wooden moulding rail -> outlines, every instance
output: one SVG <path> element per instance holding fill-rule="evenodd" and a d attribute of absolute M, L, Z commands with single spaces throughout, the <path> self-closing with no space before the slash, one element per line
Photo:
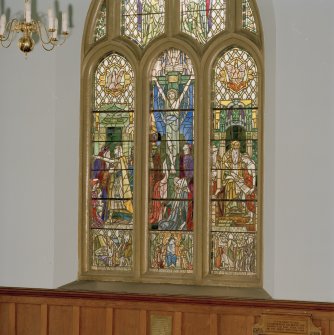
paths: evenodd
<path fill-rule="evenodd" d="M 46 289 L 14 288 L 4 287 L 0 287 L 0 302 L 6 301 L 6 297 L 26 297 L 58 299 L 76 299 L 108 301 L 121 301 L 155 303 L 189 304 L 194 305 L 237 307 L 244 307 L 272 309 L 297 310 L 302 310 L 305 312 L 311 311 L 330 312 L 334 312 L 334 303 L 298 301 L 280 300 L 267 300 L 226 298 L 196 297 L 165 295 L 147 295 L 123 293 L 99 292 L 77 291 L 70 291 Z"/>

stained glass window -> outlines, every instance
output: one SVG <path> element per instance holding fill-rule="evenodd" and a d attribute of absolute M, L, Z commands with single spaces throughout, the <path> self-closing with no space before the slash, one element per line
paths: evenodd
<path fill-rule="evenodd" d="M 224 52 L 219 58 L 215 66 L 213 75 L 214 97 L 212 112 L 211 133 L 211 183 L 210 187 L 211 199 L 210 213 L 211 241 L 211 257 L 210 266 L 212 274 L 239 275 L 256 275 L 257 259 L 256 251 L 258 223 L 258 131 L 258 71 L 254 60 L 249 53 L 240 48 L 233 48 Z"/>
<path fill-rule="evenodd" d="M 95 42 L 103 38 L 106 34 L 106 20 L 107 14 L 106 1 L 104 1 L 101 6 L 99 10 L 98 15 L 95 26 L 94 35 L 94 40 Z"/>
<path fill-rule="evenodd" d="M 159 56 L 154 65 L 152 73 L 151 84 L 150 139 L 149 186 L 150 211 L 149 215 L 150 267 L 151 271 L 189 273 L 193 271 L 193 255 L 194 245 L 193 241 L 194 173 L 194 92 L 195 78 L 192 63 L 189 57 L 181 51 L 176 49 L 168 49 Z"/>
<path fill-rule="evenodd" d="M 144 47 L 152 40 L 164 32 L 165 20 L 165 0 L 122 0 L 122 34 L 128 37 L 142 47 Z"/>
<path fill-rule="evenodd" d="M 221 31 L 225 30 L 226 22 L 226 0 L 181 0 L 181 23 L 182 31 L 192 36 L 200 43 L 204 44 Z"/>
<path fill-rule="evenodd" d="M 242 3 L 242 24 L 243 28 L 255 33 L 257 32 L 257 29 L 254 15 L 251 7 L 250 0 L 243 0 Z"/>
<path fill-rule="evenodd" d="M 116 53 L 112 53 L 102 60 L 96 69 L 94 81 L 94 106 L 91 116 L 92 120 L 91 141 L 92 145 L 90 186 L 91 196 L 90 219 L 92 263 L 90 267 L 94 270 L 131 270 L 133 262 L 132 254 L 133 244 L 133 223 L 134 153 L 134 73 L 128 61 L 122 56 Z"/>
<path fill-rule="evenodd" d="M 101 275 L 107 280 L 177 283 L 182 282 L 203 285 L 243 285 L 258 286 L 262 283 L 261 264 L 262 209 L 261 176 L 262 167 L 261 116 L 263 98 L 258 90 L 262 80 L 262 38 L 251 37 L 251 33 L 262 34 L 255 0 L 94 0 L 85 31 L 90 35 L 84 38 L 82 70 L 83 80 L 82 184 L 81 201 L 83 205 L 82 221 L 81 279 L 94 280 Z M 92 43 L 100 40 L 105 41 L 108 36 L 108 43 Z"/>

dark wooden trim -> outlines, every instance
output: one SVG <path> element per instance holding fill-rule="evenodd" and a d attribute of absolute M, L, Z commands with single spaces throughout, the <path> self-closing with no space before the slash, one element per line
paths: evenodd
<path fill-rule="evenodd" d="M 249 299 L 227 298 L 195 297 L 184 296 L 148 295 L 121 293 L 101 292 L 79 291 L 70 291 L 46 289 L 14 288 L 8 287 L 0 287 L 0 300 L 1 296 L 20 297 L 52 298 L 73 299 L 97 300 L 104 301 L 108 300 L 113 301 L 121 301 L 161 303 L 186 304 L 199 305 L 233 307 L 252 307 L 270 309 L 281 309 L 290 310 L 317 311 L 334 312 L 334 303 L 298 301 L 280 300 L 267 300 Z"/>

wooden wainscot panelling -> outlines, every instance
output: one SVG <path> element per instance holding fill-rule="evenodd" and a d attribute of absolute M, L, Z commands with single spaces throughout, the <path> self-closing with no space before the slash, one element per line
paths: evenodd
<path fill-rule="evenodd" d="M 262 314 L 259 323 L 256 324 L 253 329 L 253 335 L 287 335 L 285 334 L 294 335 L 322 335 L 321 329 L 316 327 L 313 323 L 310 315 L 283 314 L 282 315 L 268 314 Z"/>
<path fill-rule="evenodd" d="M 319 303 L 286 301 L 243 299 L 205 298 L 195 297 L 107 293 L 48 290 L 16 289 L 0 288 L 0 335 L 311 335 L 334 335 L 334 303 Z"/>
<path fill-rule="evenodd" d="M 210 334 L 210 314 L 192 313 L 183 313 L 182 318 L 182 335 L 208 334 Z"/>
<path fill-rule="evenodd" d="M 48 307 L 48 335 L 73 335 L 73 310 L 72 306 L 52 306 L 52 305 Z"/>
<path fill-rule="evenodd" d="M 41 335 L 41 305 L 33 304 L 20 304 L 20 303 L 16 305 L 16 335 Z"/>
<path fill-rule="evenodd" d="M 80 333 L 77 335 L 90 335 L 99 334 L 104 335 L 106 328 L 106 309 L 101 307 L 80 307 Z"/>
<path fill-rule="evenodd" d="M 229 334 L 238 335 L 249 335 L 253 334 L 254 318 L 253 316 L 241 315 L 236 314 L 238 315 L 220 315 L 219 318 L 219 331 L 220 329 L 219 335 Z M 240 311 L 236 311 L 236 313 L 240 313 Z"/>
<path fill-rule="evenodd" d="M 13 303 L 1 303 L 0 306 L 0 335 L 15 335 L 15 304 Z"/>
<path fill-rule="evenodd" d="M 330 321 L 329 322 L 329 329 L 328 334 L 330 335 L 334 335 L 334 320 Z"/>
<path fill-rule="evenodd" d="M 141 320 L 143 317 L 140 312 L 140 310 L 126 309 L 115 309 L 114 314 L 114 330 L 113 335 L 144 335 L 141 330 L 143 326 L 141 324 L 144 322 L 146 326 L 146 320 Z"/>

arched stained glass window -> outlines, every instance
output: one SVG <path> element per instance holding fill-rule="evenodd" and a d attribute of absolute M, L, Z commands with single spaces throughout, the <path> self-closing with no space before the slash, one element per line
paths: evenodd
<path fill-rule="evenodd" d="M 255 0 L 92 0 L 83 42 L 82 85 L 82 98 L 81 235 L 80 278 L 90 280 L 97 279 L 146 283 L 164 283 L 202 285 L 261 287 L 262 283 L 262 177 L 263 146 L 262 139 L 263 91 L 263 50 L 261 25 Z M 103 43 L 90 43 L 103 38 Z"/>
<path fill-rule="evenodd" d="M 100 7 L 95 25 L 94 34 L 94 40 L 95 42 L 100 40 L 101 39 L 106 36 L 106 25 L 107 25 L 106 21 L 107 11 L 106 4 L 106 0 L 105 0 Z"/>
<path fill-rule="evenodd" d="M 132 256 L 133 226 L 133 183 L 134 143 L 133 139 L 134 129 L 134 108 L 135 104 L 134 87 L 135 80 L 134 73 L 130 64 L 124 57 L 116 53 L 112 53 L 102 60 L 96 69 L 94 81 L 94 108 L 92 112 L 92 126 L 91 187 L 91 206 L 90 210 L 91 216 L 90 224 L 91 236 L 91 257 L 92 261 L 91 268 L 95 270 L 101 269 L 106 270 L 131 270 L 133 261 Z M 123 255 L 118 252 L 121 248 Z"/>
<path fill-rule="evenodd" d="M 193 272 L 193 204 L 194 176 L 194 158 L 193 154 L 194 138 L 194 88 L 195 81 L 193 65 L 189 57 L 182 51 L 172 48 L 162 53 L 155 62 L 152 72 L 151 83 L 150 137 L 150 149 L 149 188 L 150 200 L 149 213 L 150 269 L 155 271 L 182 272 Z M 182 251 L 178 256 L 176 250 L 182 246 Z"/>
<path fill-rule="evenodd" d="M 243 29 L 246 29 L 254 33 L 258 32 L 257 31 L 256 23 L 255 19 L 251 5 L 250 0 L 242 0 L 242 19 L 243 17 L 242 25 Z"/>
<path fill-rule="evenodd" d="M 139 46 L 144 47 L 152 40 L 164 32 L 165 18 L 165 0 L 122 0 L 122 33 L 138 44 Z"/>
<path fill-rule="evenodd" d="M 182 31 L 190 35 L 198 41 L 199 43 L 204 44 L 210 40 L 213 37 L 225 29 L 226 25 L 226 0 L 181 0 L 181 21 Z"/>
<path fill-rule="evenodd" d="M 214 71 L 213 88 L 214 98 L 212 111 L 211 148 L 211 237 L 212 248 L 211 255 L 211 273 L 216 274 L 241 275 L 256 275 L 256 252 L 258 213 L 257 181 L 258 177 L 258 71 L 254 60 L 250 54 L 243 49 L 234 47 L 222 53 L 215 65 Z"/>

